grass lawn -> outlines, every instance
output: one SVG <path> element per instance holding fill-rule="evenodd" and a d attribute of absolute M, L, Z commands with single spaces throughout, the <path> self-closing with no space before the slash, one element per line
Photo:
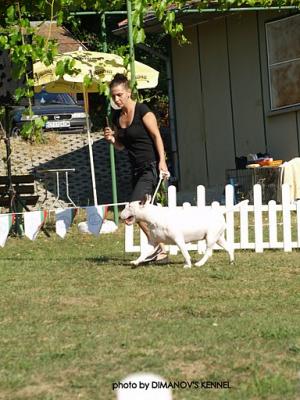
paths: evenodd
<path fill-rule="evenodd" d="M 299 399 L 300 322 L 299 317 L 299 252 L 267 251 L 262 254 L 245 251 L 236 252 L 236 266 L 229 266 L 225 252 L 216 252 L 204 267 L 184 271 L 182 255 L 172 256 L 170 265 L 145 267 L 132 270 L 128 263 L 135 255 L 124 254 L 124 229 L 121 225 L 117 233 L 95 237 L 79 234 L 75 225 L 64 241 L 53 233 L 49 239 L 42 232 L 36 241 L 32 242 L 25 238 L 9 238 L 1 253 L 0 321 L 1 325 L 0 358 L 0 399 L 11 400 L 97 399 L 114 400 L 117 394 L 112 391 L 112 384 L 135 372 L 144 371 L 161 375 L 168 381 L 229 381 L 231 389 L 173 389 L 173 400 L 220 399 Z M 200 257 L 192 253 L 193 260 Z"/>

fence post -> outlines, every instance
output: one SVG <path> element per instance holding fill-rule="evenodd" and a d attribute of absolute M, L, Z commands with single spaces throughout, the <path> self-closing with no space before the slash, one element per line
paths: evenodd
<path fill-rule="evenodd" d="M 297 247 L 300 248 L 300 201 L 299 199 L 296 203 L 296 215 L 297 231 Z"/>
<path fill-rule="evenodd" d="M 125 252 L 132 252 L 136 250 L 134 244 L 134 229 L 133 225 L 125 225 Z"/>
<path fill-rule="evenodd" d="M 262 194 L 261 185 L 257 184 L 255 184 L 253 188 L 254 200 L 254 214 L 255 236 L 255 251 L 259 253 L 264 251 L 263 250 L 263 235 L 262 214 Z"/>
<path fill-rule="evenodd" d="M 249 221 L 248 204 L 245 204 L 240 207 L 240 243 L 239 248 L 247 248 L 249 245 Z"/>
<path fill-rule="evenodd" d="M 177 206 L 177 200 L 176 187 L 172 185 L 168 187 L 168 207 L 171 208 L 176 208 Z M 178 249 L 176 245 L 170 245 L 169 248 L 169 254 L 172 255 L 177 255 L 178 251 Z"/>
<path fill-rule="evenodd" d="M 203 185 L 199 185 L 198 187 L 197 185 L 197 207 L 205 207 L 206 203 L 206 199 L 205 188 Z"/>
<path fill-rule="evenodd" d="M 198 185 L 197 188 L 197 207 L 205 207 L 206 205 L 206 198 L 205 187 L 202 185 Z M 197 252 L 200 254 L 204 254 L 204 253 L 206 249 L 206 244 L 205 240 L 202 240 L 197 242 Z"/>
<path fill-rule="evenodd" d="M 283 243 L 284 251 L 287 252 L 293 251 L 292 250 L 291 226 L 290 201 L 290 188 L 288 184 L 283 184 L 282 187 L 282 206 L 283 228 Z"/>
<path fill-rule="evenodd" d="M 139 230 L 140 242 L 140 253 L 143 254 L 145 253 L 149 245 L 148 243 L 148 239 L 146 235 L 143 231 L 142 229 Z"/>
<path fill-rule="evenodd" d="M 276 203 L 274 200 L 270 200 L 268 204 L 268 213 L 269 233 L 269 248 L 276 247 L 276 246 L 278 242 L 277 227 L 277 216 Z"/>
<path fill-rule="evenodd" d="M 234 213 L 232 209 L 233 209 L 234 205 L 234 188 L 231 184 L 225 186 L 225 207 L 230 211 L 226 211 L 226 227 L 227 225 L 226 234 L 226 239 L 229 245 L 233 248 L 234 248 Z"/>

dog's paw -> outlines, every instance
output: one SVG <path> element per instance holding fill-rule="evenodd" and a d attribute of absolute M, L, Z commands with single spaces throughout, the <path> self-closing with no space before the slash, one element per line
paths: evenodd
<path fill-rule="evenodd" d="M 140 260 L 133 260 L 129 262 L 131 263 L 129 264 L 135 265 L 133 266 L 138 266 L 140 262 L 138 261 Z"/>
<path fill-rule="evenodd" d="M 183 268 L 186 269 L 190 269 L 191 267 L 191 265 L 187 264 L 185 264 Z"/>
<path fill-rule="evenodd" d="M 195 263 L 195 266 L 200 267 L 204 265 L 204 263 L 200 261 L 199 261 Z"/>

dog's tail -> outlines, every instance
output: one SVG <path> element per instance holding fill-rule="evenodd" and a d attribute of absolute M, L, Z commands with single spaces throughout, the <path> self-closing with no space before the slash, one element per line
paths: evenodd
<path fill-rule="evenodd" d="M 244 200 L 238 203 L 232 207 L 228 209 L 229 208 L 225 208 L 223 211 L 223 214 L 226 214 L 224 213 L 234 211 L 236 210 L 240 208 L 240 207 L 245 205 L 249 203 L 249 202 L 248 198 L 247 200 Z"/>

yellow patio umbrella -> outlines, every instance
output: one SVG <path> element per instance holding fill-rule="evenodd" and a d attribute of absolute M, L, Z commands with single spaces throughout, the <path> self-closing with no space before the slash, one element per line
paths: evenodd
<path fill-rule="evenodd" d="M 101 84 L 110 82 L 116 73 L 121 73 L 126 74 L 130 80 L 130 69 L 128 73 L 124 66 L 122 57 L 114 54 L 105 53 L 82 50 L 65 53 L 55 57 L 53 64 L 47 66 L 41 62 L 34 63 L 33 67 L 34 83 L 35 91 L 38 92 L 45 88 L 49 92 L 83 93 L 84 99 L 84 105 L 86 113 L 88 141 L 90 160 L 94 204 L 97 205 L 97 199 L 94 164 L 93 158 L 92 145 L 88 115 L 88 98 L 87 93 L 98 92 Z M 140 89 L 152 88 L 157 87 L 159 72 L 152 68 L 140 62 L 135 61 L 135 72 L 137 88 Z M 64 61 L 66 60 L 74 60 L 74 64 L 72 67 L 72 74 L 65 74 L 61 77 L 55 73 L 58 61 Z M 87 77 L 88 79 L 89 85 L 85 84 Z"/>
<path fill-rule="evenodd" d="M 47 91 L 75 93 L 82 92 L 82 87 L 85 77 L 91 78 L 91 84 L 85 87 L 87 92 L 98 92 L 100 83 L 110 82 L 116 73 L 122 73 L 127 75 L 127 71 L 123 64 L 123 57 L 113 54 L 80 50 L 73 52 L 65 53 L 55 57 L 53 65 L 47 66 L 41 62 L 34 63 L 33 68 L 35 87 L 35 91 L 40 91 L 43 86 L 47 85 Z M 158 80 L 159 72 L 152 68 L 140 62 L 135 61 L 135 72 L 137 85 L 137 89 L 153 88 L 157 86 Z M 66 60 L 71 60 L 75 62 L 72 68 L 76 72 L 72 75 L 64 74 L 62 78 L 55 74 L 57 63 Z M 130 69 L 127 77 L 130 79 Z"/>

